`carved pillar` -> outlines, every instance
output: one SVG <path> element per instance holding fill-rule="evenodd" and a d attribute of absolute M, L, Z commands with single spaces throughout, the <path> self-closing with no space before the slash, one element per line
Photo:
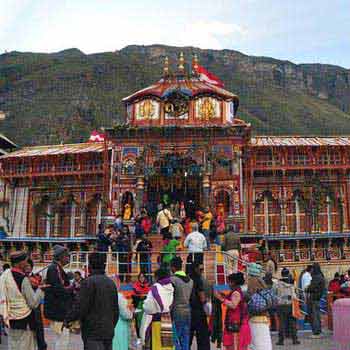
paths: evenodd
<path fill-rule="evenodd" d="M 70 237 L 74 237 L 75 233 L 75 225 L 76 207 L 76 203 L 73 201 L 72 200 L 71 207 L 70 225 Z"/>
<path fill-rule="evenodd" d="M 281 216 L 281 225 L 280 229 L 281 233 L 286 233 L 287 231 L 287 227 L 286 222 L 287 224 L 286 209 L 286 202 L 285 198 L 282 198 L 280 202 Z"/>
<path fill-rule="evenodd" d="M 50 237 L 51 233 L 51 229 L 52 213 L 52 205 L 49 203 L 48 202 L 47 209 L 46 226 L 46 237 Z"/>
<path fill-rule="evenodd" d="M 210 181 L 209 174 L 205 174 L 203 177 L 202 186 L 203 184 L 203 205 L 206 206 L 204 207 L 209 206 L 210 190 Z"/>
<path fill-rule="evenodd" d="M 256 204 L 254 201 L 252 204 L 252 232 L 255 233 L 256 233 L 255 217 L 255 210 Z"/>
<path fill-rule="evenodd" d="M 87 225 L 87 207 L 86 203 L 81 203 L 80 214 L 80 221 L 79 236 L 84 236 L 86 235 Z"/>
<path fill-rule="evenodd" d="M 144 188 L 144 178 L 143 176 L 139 176 L 137 179 L 136 191 L 135 210 L 135 214 L 137 215 L 140 211 L 142 207 L 143 202 Z"/>
<path fill-rule="evenodd" d="M 311 260 L 315 260 L 316 246 L 316 239 L 312 239 L 311 252 Z"/>
<path fill-rule="evenodd" d="M 300 216 L 300 204 L 298 198 L 295 198 L 295 209 L 296 225 L 296 232 L 297 234 L 301 233 Z"/>
<path fill-rule="evenodd" d="M 35 207 L 33 197 L 29 206 L 30 213 L 29 214 L 29 222 L 28 229 L 26 235 L 29 237 L 41 234 L 41 232 L 36 232 L 37 227 L 36 224 L 37 219 L 38 215 L 38 212 Z"/>
<path fill-rule="evenodd" d="M 343 232 L 344 232 L 348 231 L 348 227 L 349 217 L 348 212 L 349 200 L 347 186 L 348 186 L 346 180 L 345 181 L 342 185 L 341 207 L 343 220 L 343 227 L 341 228 Z"/>
<path fill-rule="evenodd" d="M 55 237 L 59 236 L 59 213 L 58 208 L 56 208 L 54 216 L 54 235 Z"/>
<path fill-rule="evenodd" d="M 300 260 L 300 240 L 296 240 L 296 245 L 295 256 L 295 260 L 298 261 Z"/>
<path fill-rule="evenodd" d="M 263 204 L 264 202 L 264 226 L 265 234 L 269 234 L 269 201 L 266 195 L 264 198 Z"/>
<path fill-rule="evenodd" d="M 332 232 L 332 225 L 331 208 L 331 201 L 329 196 L 327 195 L 326 201 L 327 209 L 327 233 Z"/>
<path fill-rule="evenodd" d="M 283 238 L 280 242 L 280 252 L 279 256 L 281 263 L 284 259 L 284 241 Z"/>
<path fill-rule="evenodd" d="M 98 228 L 101 223 L 102 217 L 102 201 L 100 198 L 98 201 L 97 207 L 96 224 L 96 236 L 98 233 Z"/>

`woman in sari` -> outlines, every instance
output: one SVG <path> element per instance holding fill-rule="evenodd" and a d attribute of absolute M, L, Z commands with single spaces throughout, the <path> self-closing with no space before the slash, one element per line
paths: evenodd
<path fill-rule="evenodd" d="M 226 350 L 247 350 L 251 340 L 251 335 L 248 320 L 248 311 L 241 287 L 245 283 L 243 273 L 234 273 L 229 275 L 228 279 L 231 290 L 231 292 L 226 296 L 219 294 L 216 296 L 222 303 L 225 310 L 223 330 L 223 344 Z"/>

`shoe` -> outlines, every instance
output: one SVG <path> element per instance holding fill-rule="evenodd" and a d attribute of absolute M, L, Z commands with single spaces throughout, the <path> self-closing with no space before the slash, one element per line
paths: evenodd
<path fill-rule="evenodd" d="M 284 341 L 279 340 L 276 344 L 278 346 L 283 346 L 284 345 Z"/>
<path fill-rule="evenodd" d="M 322 337 L 321 334 L 312 334 L 311 337 L 313 339 L 320 339 Z"/>
<path fill-rule="evenodd" d="M 294 340 L 293 343 L 293 345 L 300 345 L 301 344 L 299 340 Z"/>

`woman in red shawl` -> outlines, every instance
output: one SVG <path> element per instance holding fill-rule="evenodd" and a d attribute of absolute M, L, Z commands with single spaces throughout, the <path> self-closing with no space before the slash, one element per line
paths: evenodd
<path fill-rule="evenodd" d="M 137 338 L 140 339 L 140 328 L 143 312 L 142 313 L 143 307 L 143 302 L 145 299 L 150 289 L 150 286 L 145 275 L 146 274 L 140 273 L 138 277 L 138 279 L 133 285 L 134 294 L 133 294 L 132 298 L 133 304 L 135 308 L 135 326 L 136 330 Z"/>

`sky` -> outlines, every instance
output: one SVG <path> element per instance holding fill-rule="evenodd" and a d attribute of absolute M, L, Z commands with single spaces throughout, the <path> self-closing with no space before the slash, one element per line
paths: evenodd
<path fill-rule="evenodd" d="M 160 44 L 179 46 L 193 46 L 205 49 L 233 49 L 249 55 L 266 56 L 288 60 L 298 63 L 328 63 L 350 68 L 350 0 L 182 0 L 17 0 L 0 0 L 0 53 L 8 51 L 55 52 L 74 47 L 88 54 L 92 53 L 118 50 L 128 45 L 137 44 L 141 45 Z"/>

